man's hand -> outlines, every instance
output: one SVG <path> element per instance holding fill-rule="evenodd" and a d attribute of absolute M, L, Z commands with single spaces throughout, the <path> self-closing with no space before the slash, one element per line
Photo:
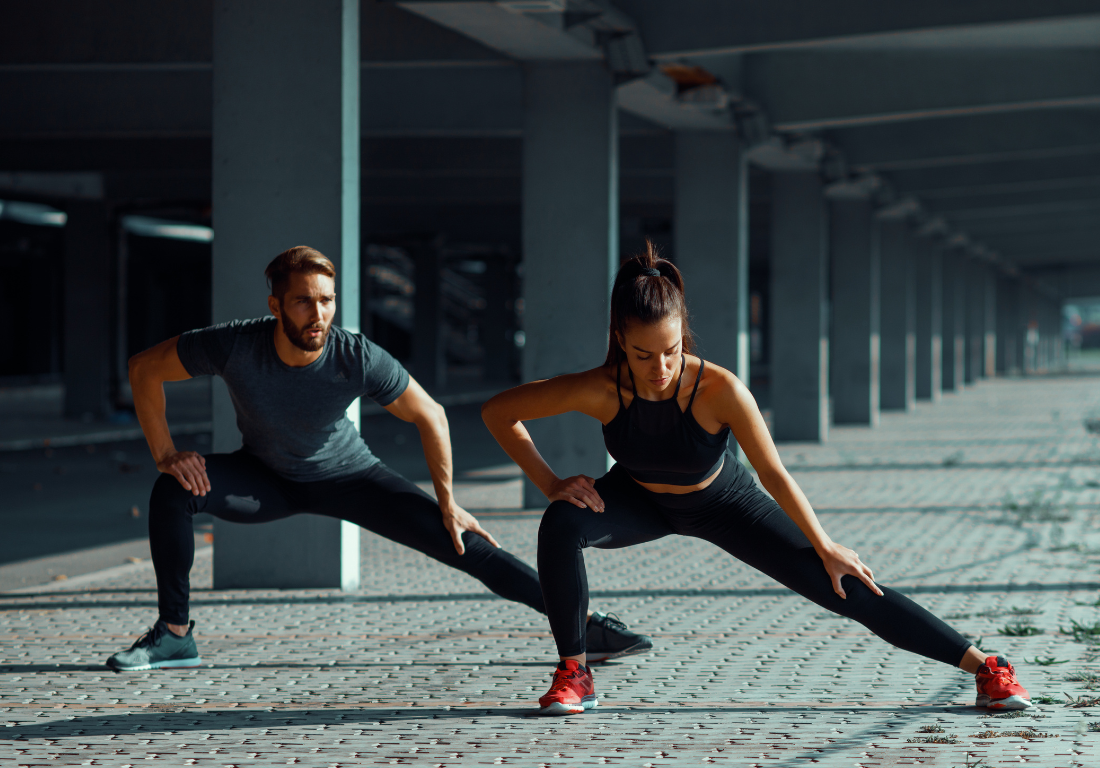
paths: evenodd
<path fill-rule="evenodd" d="M 451 537 L 459 555 L 464 554 L 465 548 L 462 539 L 463 532 L 469 531 L 481 536 L 495 547 L 500 548 L 500 544 L 486 531 L 482 528 L 475 517 L 456 504 L 452 503 L 445 508 L 441 508 L 443 517 L 443 522 Z"/>
<path fill-rule="evenodd" d="M 201 454 L 191 451 L 174 451 L 157 462 L 157 469 L 176 478 L 184 489 L 190 491 L 194 495 L 204 496 L 212 489 L 205 468 L 205 459 Z"/>
<path fill-rule="evenodd" d="M 845 575 L 851 575 L 862 581 L 877 595 L 882 596 L 882 590 L 875 584 L 872 571 L 868 566 L 860 561 L 858 554 L 846 547 L 833 543 L 824 552 L 819 550 L 819 554 L 831 579 L 834 591 L 842 598 L 847 598 L 840 579 Z"/>

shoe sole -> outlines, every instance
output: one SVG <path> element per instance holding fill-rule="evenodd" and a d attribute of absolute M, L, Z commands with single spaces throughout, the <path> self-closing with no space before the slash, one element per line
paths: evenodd
<path fill-rule="evenodd" d="M 143 665 L 127 666 L 121 666 L 108 662 L 106 666 L 116 671 L 143 671 L 156 669 L 173 668 L 193 668 L 201 665 L 202 661 L 200 656 L 186 659 L 166 660 Z"/>
<path fill-rule="evenodd" d="M 652 644 L 648 645 L 640 643 L 620 651 L 601 654 L 586 653 L 587 662 L 597 663 L 624 656 L 640 654 L 654 650 Z"/>
<path fill-rule="evenodd" d="M 598 700 L 594 694 L 589 696 L 584 697 L 579 704 L 566 704 L 562 702 L 555 702 L 540 709 L 537 714 L 543 716 L 559 716 L 576 714 L 580 714 L 587 710 L 598 706 Z"/>
<path fill-rule="evenodd" d="M 980 696 L 976 699 L 975 706 L 982 707 L 992 709 L 1020 710 L 1032 708 L 1032 704 L 1029 700 L 1017 695 L 1013 695 L 1004 699 L 993 700 L 986 696 Z"/>

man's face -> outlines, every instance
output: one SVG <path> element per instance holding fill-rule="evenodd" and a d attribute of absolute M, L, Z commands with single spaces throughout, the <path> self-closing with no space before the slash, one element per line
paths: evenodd
<path fill-rule="evenodd" d="M 322 274 L 307 274 L 295 273 L 290 276 L 288 289 L 280 301 L 278 314 L 284 333 L 293 345 L 306 352 L 316 352 L 322 349 L 329 333 L 335 312 L 335 279 Z"/>

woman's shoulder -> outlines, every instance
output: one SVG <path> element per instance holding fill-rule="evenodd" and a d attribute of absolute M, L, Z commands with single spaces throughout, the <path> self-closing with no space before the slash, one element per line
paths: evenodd
<path fill-rule="evenodd" d="M 727 369 L 711 361 L 689 354 L 687 358 L 687 369 L 685 373 L 693 383 L 697 378 L 699 382 L 697 398 L 733 395 L 741 383 L 737 376 Z M 698 375 L 702 367 L 702 377 Z"/>

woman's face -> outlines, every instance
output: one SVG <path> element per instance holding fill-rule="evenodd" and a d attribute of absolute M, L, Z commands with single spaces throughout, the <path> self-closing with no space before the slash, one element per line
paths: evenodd
<path fill-rule="evenodd" d="M 679 372 L 682 349 L 682 326 L 680 317 L 671 317 L 652 324 L 632 323 L 618 339 L 623 351 L 638 389 L 652 393 L 660 393 L 673 383 Z"/>

